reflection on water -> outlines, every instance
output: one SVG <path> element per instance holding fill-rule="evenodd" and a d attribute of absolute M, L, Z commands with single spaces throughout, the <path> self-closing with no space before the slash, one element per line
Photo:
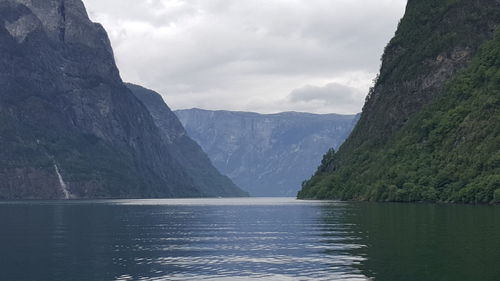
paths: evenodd
<path fill-rule="evenodd" d="M 406 281 L 419 281 L 423 280 L 442 281 L 500 281 L 500 206 L 445 205 L 425 204 L 386 204 L 366 203 L 364 204 L 353 204 L 343 220 L 351 225 L 351 230 L 360 238 L 359 243 L 368 246 L 362 250 L 353 254 L 366 257 L 358 268 L 362 270 L 364 274 L 371 277 L 375 280 Z M 335 212 L 333 207 L 330 212 Z M 329 217 L 328 212 L 324 217 Z"/>
<path fill-rule="evenodd" d="M 331 202 L 311 202 L 275 198 L 271 199 L 111 200 L 106 201 L 22 202 L 0 202 L 0 280 L 100 280 L 314 280 L 402 280 L 494 280 L 500 273 L 494 266 L 499 259 L 499 208 L 489 207 L 379 204 L 358 204 Z M 468 262 L 476 268 L 465 270 L 460 267 Z"/>

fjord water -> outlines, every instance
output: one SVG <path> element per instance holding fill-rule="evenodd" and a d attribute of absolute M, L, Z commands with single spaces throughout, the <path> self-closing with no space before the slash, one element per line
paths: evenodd
<path fill-rule="evenodd" d="M 0 202 L 0 280 L 80 280 L 84 281 L 127 280 L 369 280 L 391 281 L 452 280 L 457 281 L 500 280 L 500 207 L 494 206 L 350 203 L 298 201 L 287 198 L 249 198 L 243 199 L 126 200 L 80 201 L 42 201 Z"/>

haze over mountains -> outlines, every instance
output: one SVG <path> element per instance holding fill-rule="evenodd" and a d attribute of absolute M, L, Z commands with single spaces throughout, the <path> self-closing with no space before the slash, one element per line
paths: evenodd
<path fill-rule="evenodd" d="M 124 198 L 238 196 L 245 195 L 231 181 L 218 174 L 212 166 L 209 173 L 198 174 L 188 163 L 190 159 L 180 161 L 173 146 L 195 146 L 191 140 L 183 135 L 175 120 L 170 121 L 174 126 L 171 131 L 159 128 L 145 105 L 139 101 L 121 80 L 107 35 L 101 25 L 91 22 L 81 0 L 1 0 L 0 6 L 0 101 L 0 199 L 69 198 Z M 203 152 L 195 149 L 192 156 L 203 158 Z M 219 187 L 212 190 L 211 176 Z"/>
<path fill-rule="evenodd" d="M 290 112 L 266 115 L 248 112 L 214 111 L 195 109 L 179 110 L 175 112 L 191 137 L 200 144 L 207 153 L 215 166 L 224 174 L 229 176 L 235 183 L 254 196 L 296 196 L 303 180 L 312 175 L 326 150 L 333 148 L 337 149 L 350 133 L 357 120 L 357 115 L 315 114 Z"/>

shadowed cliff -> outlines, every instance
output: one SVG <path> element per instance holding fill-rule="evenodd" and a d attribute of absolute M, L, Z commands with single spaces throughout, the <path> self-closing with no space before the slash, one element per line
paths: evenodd
<path fill-rule="evenodd" d="M 1 0 L 0 6 L 0 100 L 0 199 L 25 198 L 90 198 L 113 197 L 117 198 L 172 197 L 198 197 L 207 195 L 194 181 L 171 154 L 151 116 L 145 107 L 123 83 L 119 75 L 108 38 L 102 26 L 90 21 L 81 0 Z"/>

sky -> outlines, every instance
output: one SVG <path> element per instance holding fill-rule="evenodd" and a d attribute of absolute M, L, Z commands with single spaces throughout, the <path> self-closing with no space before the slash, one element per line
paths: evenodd
<path fill-rule="evenodd" d="M 124 81 L 141 85 L 159 92 L 172 109 L 200 108 L 215 110 L 230 110 L 272 113 L 287 111 L 350 114 L 360 112 L 367 94 L 380 67 L 380 60 L 384 48 L 393 35 L 406 6 L 406 0 L 84 0 L 91 19 L 102 24 L 110 37 L 118 66 Z"/>

